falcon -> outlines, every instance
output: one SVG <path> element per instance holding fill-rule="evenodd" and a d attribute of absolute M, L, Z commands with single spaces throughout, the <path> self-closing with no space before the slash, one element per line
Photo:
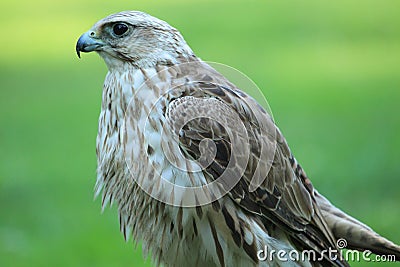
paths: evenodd
<path fill-rule="evenodd" d="M 211 66 L 196 56 L 178 31 L 165 22 L 140 11 L 124 11 L 102 19 L 80 37 L 76 45 L 76 53 L 95 51 L 103 58 L 109 70 L 104 83 L 97 141 L 97 171 L 96 194 L 102 194 L 102 207 L 117 202 L 121 230 L 126 240 L 130 237 L 142 244 L 144 255 L 150 254 L 155 265 L 172 266 L 349 266 L 340 248 L 372 252 L 400 259 L 400 247 L 377 234 L 369 227 L 341 211 L 315 190 L 306 174 L 292 154 L 285 139 L 266 110 Z"/>

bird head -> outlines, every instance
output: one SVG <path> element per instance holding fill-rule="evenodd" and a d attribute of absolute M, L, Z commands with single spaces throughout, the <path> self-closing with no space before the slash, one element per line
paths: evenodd
<path fill-rule="evenodd" d="M 113 14 L 99 21 L 88 31 L 81 35 L 76 45 L 76 52 L 80 58 L 80 52 L 89 52 L 96 51 L 105 61 L 109 69 L 124 65 L 126 63 L 131 64 L 138 68 L 143 68 L 152 67 L 158 64 L 175 64 L 180 57 L 186 58 L 193 55 L 193 53 L 179 32 L 167 23 L 161 20 L 142 12 L 136 11 L 126 11 Z"/>

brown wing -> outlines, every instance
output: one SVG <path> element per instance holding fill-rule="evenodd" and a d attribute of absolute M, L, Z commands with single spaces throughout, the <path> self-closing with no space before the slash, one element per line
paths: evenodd
<path fill-rule="evenodd" d="M 182 152 L 193 159 L 201 158 L 202 150 L 200 142 L 205 138 L 210 139 L 215 143 L 216 152 L 214 160 L 204 170 L 206 176 L 215 179 L 221 176 L 227 169 L 230 160 L 235 160 L 243 156 L 243 152 L 232 149 L 233 141 L 229 133 L 235 132 L 239 124 L 234 122 L 239 118 L 240 124 L 244 125 L 247 135 L 247 144 L 249 153 L 248 161 L 243 174 L 238 182 L 228 194 L 237 203 L 238 207 L 246 211 L 252 216 L 259 216 L 263 218 L 266 224 L 273 224 L 283 229 L 290 234 L 299 249 L 312 249 L 318 252 L 330 249 L 336 249 L 335 239 L 327 226 L 315 201 L 311 184 L 295 161 L 284 138 L 269 115 L 252 99 L 237 89 L 231 87 L 215 84 L 211 82 L 192 82 L 189 89 L 182 90 L 180 95 L 175 95 L 166 112 L 166 116 L 173 129 L 179 134 L 180 145 Z M 184 126 L 176 122 L 187 116 L 194 116 L 196 109 L 200 113 L 215 114 L 221 119 L 222 123 L 209 118 L 198 118 L 191 120 Z M 347 266 L 346 262 L 340 260 L 337 254 L 338 260 L 325 259 L 338 266 Z M 229 121 L 228 125 L 221 125 Z M 237 230 L 231 229 L 232 233 Z M 254 184 L 258 185 L 255 189 Z"/>

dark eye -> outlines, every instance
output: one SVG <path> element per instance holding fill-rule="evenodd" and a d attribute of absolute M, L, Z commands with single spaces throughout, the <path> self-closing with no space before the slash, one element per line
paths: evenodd
<path fill-rule="evenodd" d="M 120 36 L 124 34 L 128 29 L 128 25 L 127 25 L 123 23 L 116 23 L 113 27 L 113 32 L 116 36 Z"/>

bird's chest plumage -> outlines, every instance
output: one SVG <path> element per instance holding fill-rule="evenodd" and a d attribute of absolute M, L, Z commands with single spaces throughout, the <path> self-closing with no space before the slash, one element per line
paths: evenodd
<path fill-rule="evenodd" d="M 98 175 L 97 182 L 100 188 L 103 185 L 106 192 L 106 185 L 116 185 L 111 192 L 116 196 L 124 187 L 127 183 L 133 184 L 132 178 L 134 174 L 138 174 L 138 170 L 144 171 L 144 168 L 147 164 L 146 158 L 139 158 L 145 148 L 143 125 L 145 125 L 146 116 L 145 112 L 150 109 L 142 99 L 147 93 L 147 100 L 152 101 L 154 95 L 146 86 L 142 86 L 145 79 L 143 73 L 138 70 L 137 71 L 117 72 L 109 72 L 106 77 L 103 90 L 102 103 L 100 114 L 96 149 L 98 161 Z M 128 156 L 131 163 L 129 170 L 126 167 Z"/>
<path fill-rule="evenodd" d="M 102 107 L 100 115 L 97 142 L 98 167 L 97 172 L 97 192 L 103 191 L 103 207 L 109 202 L 118 202 L 121 227 L 125 237 L 129 237 L 131 230 L 135 240 L 143 240 L 144 250 L 151 249 L 156 254 L 168 249 L 176 249 L 170 255 L 177 255 L 183 235 L 194 235 L 193 224 L 189 219 L 195 210 L 168 206 L 148 195 L 142 188 L 158 185 L 154 177 L 161 177 L 175 181 L 178 176 L 173 170 L 176 166 L 171 165 L 165 155 L 166 148 L 170 153 L 170 143 L 174 141 L 168 137 L 165 114 L 169 100 L 161 93 L 164 89 L 162 82 L 156 83 L 157 88 L 143 84 L 146 78 L 136 73 L 118 75 L 108 74 L 104 86 Z M 155 244 L 162 245 L 155 250 Z M 163 192 L 170 196 L 172 192 Z M 191 243 L 196 241 L 191 237 Z M 161 191 L 159 187 L 153 189 Z M 186 227 L 187 223 L 191 227 Z"/>
<path fill-rule="evenodd" d="M 168 124 L 168 107 L 175 97 L 169 89 L 175 86 L 165 80 L 175 80 L 165 75 L 159 75 L 157 70 L 146 71 L 138 70 L 134 72 L 109 73 L 104 84 L 102 108 L 100 113 L 97 146 L 98 165 L 97 174 L 97 192 L 102 191 L 103 207 L 109 202 L 118 203 L 121 230 L 127 239 L 131 234 L 135 240 L 143 240 L 144 251 L 152 250 L 154 258 L 167 264 L 182 266 L 190 265 L 197 266 L 212 266 L 225 261 L 227 266 L 233 266 L 233 262 L 242 262 L 244 267 L 254 265 L 254 259 L 242 254 L 242 250 L 235 242 L 227 225 L 223 223 L 225 218 L 221 211 L 221 206 L 231 209 L 235 204 L 228 198 L 223 198 L 216 203 L 195 207 L 186 207 L 178 206 L 184 195 L 165 186 L 165 181 L 178 186 L 197 186 L 207 184 L 203 172 L 190 172 L 195 167 L 185 159 L 173 158 L 180 154 L 176 131 L 174 135 Z M 258 228 L 258 224 L 243 214 L 231 213 L 238 224 L 249 229 L 258 229 L 253 233 L 249 230 L 248 236 L 252 236 L 250 242 L 256 250 L 255 244 L 261 244 L 260 240 L 265 240 L 269 238 L 263 230 Z M 196 257 L 188 257 L 191 248 L 197 248 Z M 220 253 L 223 245 L 226 255 Z M 150 76 L 152 82 L 147 82 Z"/>
<path fill-rule="evenodd" d="M 175 184 L 186 185 L 190 180 L 186 172 L 180 169 L 186 163 L 169 156 L 179 154 L 176 137 L 171 136 L 165 116 L 171 97 L 168 92 L 171 87 L 170 79 L 167 74 L 160 75 L 160 70 L 152 70 L 139 70 L 108 73 L 104 84 L 102 106 L 99 121 L 99 126 L 97 140 L 97 155 L 98 159 L 97 180 L 97 187 L 99 192 L 103 187 L 103 196 L 105 204 L 108 199 L 126 203 L 130 201 L 126 199 L 126 194 L 132 194 L 128 191 L 138 186 L 146 192 L 138 190 L 138 194 L 133 196 L 133 202 L 142 202 L 141 196 L 154 190 L 165 194 L 163 198 L 170 197 L 170 192 L 163 190 L 161 182 L 163 178 Z"/>

